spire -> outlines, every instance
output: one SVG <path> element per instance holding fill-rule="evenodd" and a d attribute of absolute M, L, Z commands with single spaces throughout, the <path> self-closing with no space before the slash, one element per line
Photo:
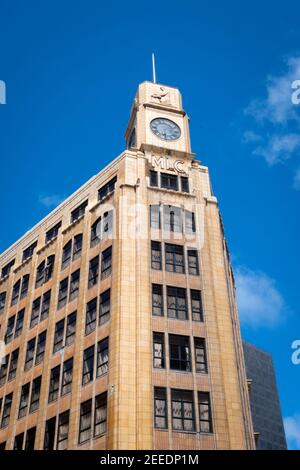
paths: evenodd
<path fill-rule="evenodd" d="M 153 79 L 153 83 L 156 83 L 156 75 L 155 60 L 155 56 L 153 51 L 152 54 L 152 63 Z"/>

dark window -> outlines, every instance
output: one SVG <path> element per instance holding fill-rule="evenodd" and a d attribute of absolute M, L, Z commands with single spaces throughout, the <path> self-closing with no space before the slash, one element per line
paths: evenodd
<path fill-rule="evenodd" d="M 36 365 L 43 361 L 45 351 L 46 341 L 46 331 L 43 332 L 38 335 L 37 346 L 35 362 L 35 366 Z"/>
<path fill-rule="evenodd" d="M 67 244 L 63 247 L 62 262 L 62 266 L 61 268 L 62 270 L 66 268 L 69 264 L 71 260 L 72 248 L 72 240 L 66 243 Z"/>
<path fill-rule="evenodd" d="M 20 294 L 20 299 L 24 298 L 27 294 L 28 293 L 29 281 L 29 274 L 25 275 L 24 275 L 22 279 L 22 282 Z"/>
<path fill-rule="evenodd" d="M 41 298 L 41 296 L 33 301 L 32 308 L 30 324 L 30 328 L 32 328 L 39 323 L 40 312 Z"/>
<path fill-rule="evenodd" d="M 73 248 L 73 257 L 72 259 L 73 261 L 77 259 L 81 256 L 82 247 L 83 235 L 81 234 L 79 234 L 74 237 Z"/>
<path fill-rule="evenodd" d="M 174 430 L 181 431 L 194 431 L 195 427 L 194 404 L 193 393 L 192 391 L 178 390 L 171 390 L 172 408 L 172 426 Z"/>
<path fill-rule="evenodd" d="M 10 415 L 12 404 L 13 394 L 11 393 L 5 397 L 4 402 L 3 410 L 2 415 L 1 425 L 0 427 L 2 428 L 6 427 L 9 423 Z"/>
<path fill-rule="evenodd" d="M 37 410 L 39 406 L 40 395 L 41 383 L 41 375 L 33 380 L 32 386 L 31 399 L 29 412 L 31 413 Z"/>
<path fill-rule="evenodd" d="M 24 370 L 26 371 L 30 369 L 33 365 L 34 359 L 35 350 L 36 338 L 32 338 L 32 339 L 28 341 L 27 346 Z"/>
<path fill-rule="evenodd" d="M 182 288 L 173 287 L 167 286 L 167 305 L 168 317 L 172 318 L 176 318 L 182 320 L 188 319 L 187 305 L 186 298 L 186 290 Z"/>
<path fill-rule="evenodd" d="M 98 436 L 105 433 L 106 432 L 107 410 L 107 393 L 105 392 L 100 395 L 96 396 L 95 401 L 95 405 L 94 426 L 94 436 Z"/>
<path fill-rule="evenodd" d="M 162 316 L 164 315 L 163 296 L 163 286 L 158 284 L 152 284 L 152 315 L 158 316 Z"/>
<path fill-rule="evenodd" d="M 192 318 L 194 321 L 198 321 L 202 322 L 203 320 L 203 311 L 202 302 L 201 291 L 195 290 L 191 290 L 191 302 Z"/>
<path fill-rule="evenodd" d="M 105 339 L 99 342 L 98 341 L 97 350 L 97 377 L 101 376 L 107 373 L 108 371 L 109 348 L 109 342 L 108 338 L 105 338 Z"/>
<path fill-rule="evenodd" d="M 186 192 L 189 193 L 189 182 L 188 177 L 181 176 L 181 190 L 182 192 Z"/>
<path fill-rule="evenodd" d="M 75 338 L 76 330 L 76 312 L 74 312 L 67 316 L 66 336 L 66 340 L 65 342 L 66 346 L 67 346 L 73 343 Z"/>
<path fill-rule="evenodd" d="M 158 173 L 155 171 L 154 170 L 150 170 L 150 186 L 157 187 L 158 185 Z"/>
<path fill-rule="evenodd" d="M 59 309 L 66 305 L 67 302 L 68 292 L 69 279 L 67 277 L 60 282 L 58 297 L 58 309 Z"/>
<path fill-rule="evenodd" d="M 159 388 L 155 387 L 154 390 L 154 410 L 155 424 L 155 428 L 162 429 L 167 429 L 168 427 L 167 410 L 167 398 L 166 389 L 164 388 Z"/>
<path fill-rule="evenodd" d="M 85 442 L 85 441 L 89 440 L 91 436 L 92 416 L 92 400 L 89 400 L 81 404 L 80 411 L 80 416 L 79 437 L 79 443 Z"/>
<path fill-rule="evenodd" d="M 167 189 L 171 189 L 177 191 L 178 189 L 178 177 L 175 175 L 163 173 L 161 173 L 161 187 Z"/>
<path fill-rule="evenodd" d="M 187 250 L 188 262 L 188 266 L 189 274 L 192 275 L 199 275 L 199 271 L 198 254 L 197 250 L 193 249 L 189 249 Z"/>
<path fill-rule="evenodd" d="M 14 332 L 16 316 L 14 315 L 8 319 L 6 332 L 5 335 L 5 344 L 7 344 L 12 340 L 14 336 Z"/>
<path fill-rule="evenodd" d="M 35 287 L 37 288 L 41 286 L 44 282 L 45 274 L 45 260 L 43 260 L 39 265 L 37 268 L 36 278 L 36 282 Z"/>
<path fill-rule="evenodd" d="M 83 366 L 82 385 L 84 385 L 92 381 L 93 380 L 94 370 L 94 346 L 92 346 L 85 350 L 83 354 Z"/>
<path fill-rule="evenodd" d="M 21 280 L 18 280 L 14 285 L 13 287 L 11 300 L 11 304 L 12 306 L 16 304 L 18 302 L 19 298 L 21 284 Z"/>
<path fill-rule="evenodd" d="M 99 256 L 97 256 L 91 260 L 89 264 L 89 271 L 88 286 L 89 288 L 97 284 L 99 275 Z"/>
<path fill-rule="evenodd" d="M 78 297 L 79 290 L 80 284 L 80 269 L 79 269 L 72 273 L 71 277 L 70 288 L 69 301 L 71 301 Z"/>
<path fill-rule="evenodd" d="M 0 368 L 0 387 L 4 385 L 6 381 L 8 368 L 9 360 L 9 355 L 10 354 L 6 355 L 4 359 Z M 1 413 L 1 408 L 0 411 Z"/>
<path fill-rule="evenodd" d="M 71 212 L 71 223 L 75 222 L 77 220 L 81 217 L 84 216 L 86 208 L 88 204 L 88 200 L 86 200 Z"/>
<path fill-rule="evenodd" d="M 17 365 L 18 365 L 19 349 L 17 349 L 12 352 L 11 357 L 9 370 L 8 377 L 8 382 L 16 377 Z"/>
<path fill-rule="evenodd" d="M 52 240 L 56 238 L 58 235 L 59 230 L 62 224 L 61 222 L 60 222 L 46 232 L 45 241 L 47 243 Z"/>
<path fill-rule="evenodd" d="M 51 296 L 51 290 L 50 290 L 43 294 L 42 300 L 41 311 L 40 321 L 42 321 L 48 317 L 50 308 Z"/>
<path fill-rule="evenodd" d="M 154 368 L 161 368 L 159 369 L 165 368 L 165 352 L 164 337 L 164 333 L 153 333 L 153 364 Z"/>
<path fill-rule="evenodd" d="M 36 427 L 29 429 L 26 434 L 25 445 L 25 450 L 28 451 L 34 450 L 35 441 L 36 431 Z"/>
<path fill-rule="evenodd" d="M 15 259 L 14 259 L 5 266 L 2 269 L 1 274 L 1 278 L 4 278 L 10 274 L 11 269 L 14 265 L 15 263 Z"/>
<path fill-rule="evenodd" d="M 196 371 L 197 372 L 203 373 L 207 373 L 208 372 L 207 361 L 206 348 L 205 339 L 203 338 L 194 338 L 195 355 Z"/>
<path fill-rule="evenodd" d="M 23 262 L 32 257 L 35 249 L 37 245 L 37 241 L 36 241 L 26 249 L 23 252 L 23 256 L 22 260 Z"/>
<path fill-rule="evenodd" d="M 57 366 L 51 370 L 50 377 L 49 394 L 48 401 L 49 403 L 56 400 L 58 397 L 59 391 L 60 371 L 60 365 Z"/>
<path fill-rule="evenodd" d="M 54 353 L 62 349 L 64 345 L 64 333 L 65 319 L 63 319 L 56 323 L 55 329 L 54 340 L 53 353 Z"/>
<path fill-rule="evenodd" d="M 5 450 L 6 446 L 6 440 L 5 442 L 1 442 L 0 445 L 0 451 Z"/>
<path fill-rule="evenodd" d="M 200 432 L 211 433 L 213 432 L 212 425 L 212 415 L 211 410 L 210 397 L 209 393 L 205 392 L 199 392 L 198 395 L 199 410 L 200 426 Z"/>
<path fill-rule="evenodd" d="M 100 299 L 99 318 L 99 325 L 103 324 L 109 320 L 110 314 L 110 290 L 106 291 L 100 295 Z"/>
<path fill-rule="evenodd" d="M 182 233 L 182 213 L 181 208 L 167 205 L 164 205 L 164 230 L 170 232 L 178 232 Z"/>
<path fill-rule="evenodd" d="M 176 335 L 169 335 L 169 340 L 170 362 L 170 369 L 183 371 L 187 371 L 187 372 L 191 371 L 191 361 L 190 346 L 189 337 Z"/>
<path fill-rule="evenodd" d="M 1 292 L 0 295 L 0 315 L 3 314 L 5 308 L 6 298 L 6 292 Z"/>
<path fill-rule="evenodd" d="M 61 395 L 64 395 L 70 392 L 71 392 L 72 385 L 73 369 L 73 358 L 70 359 L 64 362 L 63 367 L 62 381 L 61 390 Z"/>
<path fill-rule="evenodd" d="M 93 247 L 100 243 L 101 239 L 101 217 L 99 217 L 93 224 L 91 228 L 91 237 L 90 246 Z"/>
<path fill-rule="evenodd" d="M 151 205 L 150 208 L 150 226 L 155 229 L 160 229 L 161 227 L 160 208 L 160 206 L 158 205 Z"/>
<path fill-rule="evenodd" d="M 57 450 L 67 450 L 68 443 L 69 425 L 69 417 L 70 413 L 69 410 L 65 412 L 60 414 L 58 420 L 57 441 L 57 447 L 56 445 Z"/>
<path fill-rule="evenodd" d="M 102 229 L 103 233 L 103 237 L 104 237 L 113 232 L 113 211 L 107 211 L 109 212 L 105 212 L 103 216 L 103 225 Z"/>
<path fill-rule="evenodd" d="M 92 332 L 96 327 L 97 306 L 97 300 L 96 298 L 88 302 L 86 309 L 86 319 L 85 334 L 88 334 Z"/>
<path fill-rule="evenodd" d="M 28 407 L 29 399 L 30 387 L 30 383 L 26 383 L 28 384 L 23 385 L 21 391 L 20 404 L 19 406 L 18 419 L 20 419 L 26 416 Z"/>
<path fill-rule="evenodd" d="M 21 335 L 21 334 L 23 327 L 25 311 L 25 309 L 22 309 L 22 310 L 18 312 L 16 322 L 15 333 L 14 338 L 16 338 Z"/>
<path fill-rule="evenodd" d="M 15 436 L 14 445 L 14 450 L 23 450 L 24 433 L 21 433 Z"/>
<path fill-rule="evenodd" d="M 52 255 L 47 258 L 47 259 L 45 267 L 44 281 L 45 283 L 49 281 L 52 278 L 54 266 L 55 260 L 55 255 Z"/>
<path fill-rule="evenodd" d="M 45 430 L 44 445 L 44 450 L 53 450 L 54 448 L 55 437 L 56 417 L 55 417 L 48 419 L 46 422 Z"/>
<path fill-rule="evenodd" d="M 169 244 L 165 243 L 165 258 L 166 270 L 169 272 L 181 273 L 185 273 L 184 251 L 184 247 L 179 245 Z"/>
<path fill-rule="evenodd" d="M 117 177 L 116 176 L 113 178 L 107 183 L 99 189 L 98 194 L 98 200 L 100 200 L 100 201 L 106 197 L 109 194 L 113 193 L 115 188 L 115 185 L 117 181 Z"/>
<path fill-rule="evenodd" d="M 102 252 L 101 261 L 101 278 L 102 280 L 106 278 L 111 275 L 112 261 L 112 248 L 110 247 L 104 251 Z"/>
<path fill-rule="evenodd" d="M 160 242 L 152 241 L 151 242 L 151 265 L 152 269 L 159 270 L 163 269 L 162 268 L 162 261 L 161 244 Z"/>
<path fill-rule="evenodd" d="M 196 232 L 195 218 L 195 214 L 194 213 L 189 211 L 185 211 L 185 233 L 187 234 L 191 234 Z"/>

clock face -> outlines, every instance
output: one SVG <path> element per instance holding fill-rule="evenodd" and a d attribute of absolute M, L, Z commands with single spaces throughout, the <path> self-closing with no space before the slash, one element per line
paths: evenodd
<path fill-rule="evenodd" d="M 151 129 L 154 134 L 161 139 L 167 141 L 173 141 L 178 139 L 181 135 L 181 131 L 178 125 L 172 121 L 166 118 L 156 118 L 151 121 L 150 126 Z"/>

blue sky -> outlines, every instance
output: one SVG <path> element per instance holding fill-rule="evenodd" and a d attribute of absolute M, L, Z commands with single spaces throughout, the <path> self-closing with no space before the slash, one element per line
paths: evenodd
<path fill-rule="evenodd" d="M 291 363 L 291 342 L 300 338 L 299 295 L 300 106 L 292 105 L 290 98 L 292 81 L 300 78 L 300 6 L 297 1 L 281 2 L 263 1 L 184 1 L 136 2 L 83 0 L 71 1 L 63 0 L 18 2 L 9 0 L 0 0 L 0 77 L 7 85 L 7 105 L 0 105 L 0 151 L 1 163 L 0 198 L 2 221 L 0 253 L 50 211 L 61 200 L 74 191 L 124 149 L 124 135 L 132 99 L 139 82 L 151 79 L 151 50 L 156 52 L 158 82 L 179 87 L 183 95 L 184 105 L 191 119 L 192 148 L 202 162 L 209 166 L 214 190 L 219 199 L 227 237 L 236 273 L 244 338 L 274 354 L 283 413 L 286 420 L 290 448 L 300 448 L 300 405 L 299 401 L 300 367 Z"/>

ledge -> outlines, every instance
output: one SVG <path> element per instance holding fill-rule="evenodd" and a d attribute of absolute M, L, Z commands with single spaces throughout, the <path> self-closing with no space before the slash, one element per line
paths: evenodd
<path fill-rule="evenodd" d="M 79 217 L 79 218 L 72 222 L 60 232 L 63 234 L 66 234 L 69 230 L 77 224 L 83 219 L 84 219 L 85 215 L 84 213 L 83 215 Z"/>

